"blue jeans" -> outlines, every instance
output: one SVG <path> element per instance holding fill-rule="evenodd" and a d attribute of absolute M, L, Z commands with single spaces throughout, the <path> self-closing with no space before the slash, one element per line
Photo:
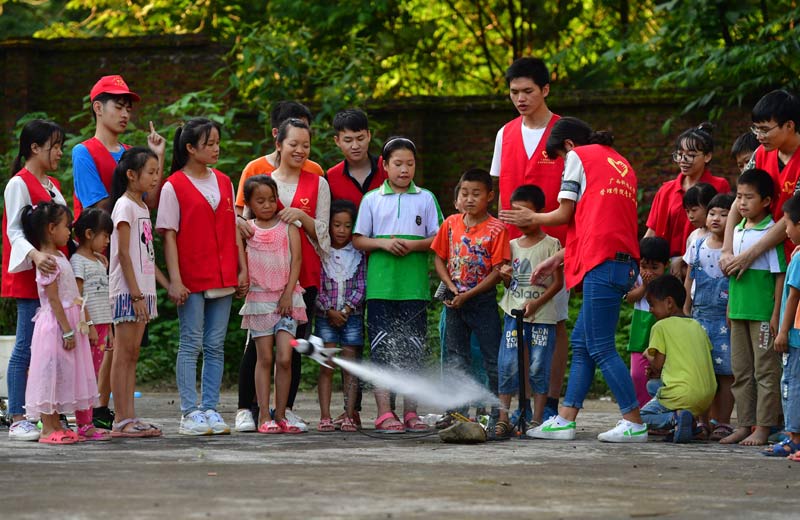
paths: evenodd
<path fill-rule="evenodd" d="M 527 347 L 529 352 L 529 379 L 531 390 L 534 394 L 548 394 L 552 358 L 555 347 L 555 324 L 540 324 L 524 322 L 523 327 L 524 343 Z M 503 394 L 515 394 L 519 389 L 518 350 L 518 341 L 515 318 L 506 314 L 504 318 L 504 333 L 498 356 L 498 393 Z"/>
<path fill-rule="evenodd" d="M 8 362 L 7 380 L 10 415 L 24 415 L 25 396 L 27 381 L 27 376 L 31 358 L 31 344 L 34 327 L 33 317 L 40 306 L 40 299 L 17 298 L 17 319 L 15 344 Z"/>
<path fill-rule="evenodd" d="M 595 368 L 599 367 L 612 393 L 615 397 L 622 414 L 627 413 L 639 407 L 629 370 L 617 352 L 615 344 L 615 332 L 620 310 L 622 296 L 631 289 L 638 274 L 638 265 L 633 261 L 624 262 L 608 260 L 589 271 L 583 279 L 583 303 L 571 339 L 573 351 L 568 385 L 563 403 L 565 407 L 581 408 L 594 378 Z"/>
<path fill-rule="evenodd" d="M 783 373 L 781 383 L 781 393 L 783 410 L 785 422 L 785 431 L 793 433 L 800 433 L 800 348 L 790 346 L 788 352 L 782 355 Z"/>
<path fill-rule="evenodd" d="M 180 397 L 181 414 L 186 415 L 196 410 L 215 410 L 219 401 L 220 388 L 224 369 L 224 346 L 233 295 L 207 300 L 201 292 L 190 294 L 185 303 L 177 308 L 180 326 L 180 336 L 176 367 L 176 379 Z M 203 363 L 201 381 L 201 406 L 197 407 L 197 391 L 196 387 L 198 355 L 203 352 Z"/>

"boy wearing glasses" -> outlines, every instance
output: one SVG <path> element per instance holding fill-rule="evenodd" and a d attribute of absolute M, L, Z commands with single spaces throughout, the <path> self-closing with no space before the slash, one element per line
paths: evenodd
<path fill-rule="evenodd" d="M 725 274 L 740 276 L 762 254 L 783 242 L 786 258 L 790 257 L 794 247 L 786 235 L 782 206 L 797 190 L 797 184 L 800 177 L 800 154 L 796 153 L 800 144 L 800 98 L 785 90 L 775 90 L 763 96 L 753 108 L 751 130 L 760 144 L 746 169 L 758 168 L 769 173 L 775 185 L 775 193 L 770 210 L 777 224 L 748 250 L 734 258 L 732 254 L 733 244 L 732 240 L 733 228 L 741 218 L 736 205 L 731 209 L 726 229 L 726 237 L 720 264 Z"/>

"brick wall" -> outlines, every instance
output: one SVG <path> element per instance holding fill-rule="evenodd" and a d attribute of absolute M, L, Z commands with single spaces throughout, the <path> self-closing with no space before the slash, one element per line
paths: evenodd
<path fill-rule="evenodd" d="M 85 126 L 85 120 L 69 123 L 68 118 L 81 111 L 84 97 L 100 75 L 121 73 L 134 90 L 144 98 L 143 104 L 165 104 L 175 100 L 183 93 L 210 87 L 221 93 L 225 90 L 224 78 L 213 79 L 211 75 L 223 65 L 227 47 L 200 36 L 82 40 L 17 40 L 0 43 L 0 127 L 6 136 L 18 117 L 30 111 L 43 111 L 73 130 Z M 458 98 L 403 98 L 370 102 L 366 107 L 372 118 L 389 134 L 403 134 L 417 141 L 421 156 L 420 181 L 439 195 L 446 212 L 451 206 L 453 188 L 461 171 L 474 166 L 489 167 L 496 131 L 516 114 L 506 96 Z M 685 92 L 617 91 L 566 91 L 553 84 L 549 101 L 554 112 L 583 118 L 597 129 L 611 129 L 617 138 L 616 147 L 632 163 L 647 194 L 644 203 L 649 204 L 652 194 L 663 181 L 674 177 L 676 169 L 669 156 L 676 136 L 687 127 L 703 121 L 703 114 L 676 119 L 668 136 L 660 132 L 664 121 L 679 112 L 686 98 Z M 735 137 L 749 125 L 749 109 L 733 108 L 724 111 L 714 134 L 719 147 L 711 169 L 734 179 L 736 171 L 728 152 Z M 245 115 L 241 137 L 261 141 L 264 131 L 253 114 Z M 0 141 L 0 149 L 6 150 L 10 143 Z"/>

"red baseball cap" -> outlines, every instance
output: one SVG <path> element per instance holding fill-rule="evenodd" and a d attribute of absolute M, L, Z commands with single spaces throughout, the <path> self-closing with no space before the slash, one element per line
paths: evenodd
<path fill-rule="evenodd" d="M 90 100 L 94 100 L 100 94 L 105 93 L 115 95 L 127 95 L 131 97 L 134 102 L 139 102 L 141 98 L 135 93 L 130 90 L 120 74 L 101 77 L 92 88 L 90 94 Z"/>

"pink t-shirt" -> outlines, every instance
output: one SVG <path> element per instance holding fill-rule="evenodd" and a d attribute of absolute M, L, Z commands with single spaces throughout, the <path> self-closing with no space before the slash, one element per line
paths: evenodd
<path fill-rule="evenodd" d="M 177 197 L 172 183 L 166 182 L 162 188 L 159 203 L 156 224 L 157 230 L 173 230 L 177 232 L 180 228 L 180 209 Z M 215 212 L 220 202 L 220 191 L 216 176 L 212 172 L 207 177 L 200 179 L 187 175 L 185 175 L 208 202 Z M 235 212 L 231 212 L 232 217 L 235 222 L 236 216 Z M 228 183 L 232 182 L 227 178 Z"/>
<path fill-rule="evenodd" d="M 125 279 L 119 259 L 119 234 L 116 230 L 122 222 L 128 223 L 130 227 L 130 234 L 129 251 L 137 284 L 144 295 L 156 295 L 156 287 L 153 236 L 152 225 L 148 208 L 140 206 L 125 194 L 116 201 L 112 214 L 115 232 L 111 236 L 109 288 L 109 295 L 112 300 L 119 294 L 130 294 L 130 290 Z"/>

